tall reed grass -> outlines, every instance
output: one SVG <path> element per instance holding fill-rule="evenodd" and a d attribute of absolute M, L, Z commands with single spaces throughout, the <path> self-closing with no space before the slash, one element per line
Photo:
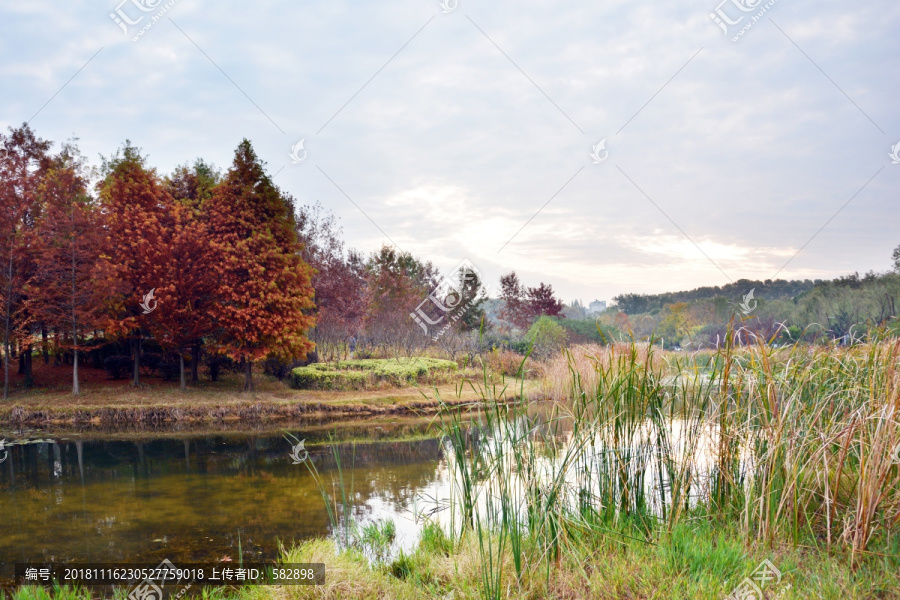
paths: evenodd
<path fill-rule="evenodd" d="M 660 352 L 654 344 L 573 348 L 547 366 L 542 392 L 555 398 L 549 409 L 537 410 L 524 399 L 511 405 L 497 402 L 497 386 L 485 375 L 481 391 L 487 407 L 473 423 L 461 407 L 446 407 L 439 417 L 453 479 L 451 528 L 456 540 L 476 536 L 481 562 L 481 592 L 484 599 L 505 597 L 524 572 L 542 568 L 548 577 L 563 553 L 584 551 L 597 537 L 627 536 L 653 544 L 685 521 L 738 524 L 747 543 L 787 543 L 847 552 L 854 563 L 877 547 L 888 547 L 900 516 L 900 413 L 900 341 L 885 338 L 849 348 L 796 346 L 776 349 L 760 339 L 738 348 L 730 340 L 718 350 L 692 354 Z"/>

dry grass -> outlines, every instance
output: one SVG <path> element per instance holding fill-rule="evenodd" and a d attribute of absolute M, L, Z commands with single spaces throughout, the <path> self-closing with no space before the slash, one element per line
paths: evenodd
<path fill-rule="evenodd" d="M 183 391 L 175 384 L 146 378 L 141 388 L 115 384 L 84 386 L 81 396 L 73 396 L 66 390 L 36 389 L 14 395 L 7 401 L 0 401 L 0 421 L 17 424 L 40 423 L 109 425 L 213 422 L 235 420 L 256 421 L 263 420 L 395 414 L 432 414 L 440 407 L 432 387 L 423 385 L 381 390 L 337 391 L 292 390 L 278 380 L 261 376 L 257 377 L 257 391 L 241 392 L 242 380 L 239 375 L 227 375 L 217 382 L 205 382 Z M 453 403 L 477 402 L 480 398 L 475 390 L 467 389 L 457 398 L 455 384 L 445 384 L 436 387 L 443 398 L 454 398 Z"/>

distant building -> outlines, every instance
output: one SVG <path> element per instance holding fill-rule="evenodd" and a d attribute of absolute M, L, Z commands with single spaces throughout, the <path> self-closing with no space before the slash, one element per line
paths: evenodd
<path fill-rule="evenodd" d="M 595 300 L 589 304 L 589 312 L 593 314 L 597 314 L 606 310 L 607 306 L 606 301 Z"/>

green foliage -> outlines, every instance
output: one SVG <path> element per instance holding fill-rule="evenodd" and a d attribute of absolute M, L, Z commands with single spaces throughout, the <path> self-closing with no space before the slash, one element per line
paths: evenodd
<path fill-rule="evenodd" d="M 422 357 L 411 359 L 362 359 L 343 361 L 332 363 L 317 363 L 293 369 L 291 373 L 291 385 L 296 389 L 363 389 L 371 385 L 386 383 L 399 386 L 417 381 L 425 377 L 455 372 L 458 368 L 455 362 L 447 360 Z"/>
<path fill-rule="evenodd" d="M 771 282 L 755 289 L 749 305 L 753 310 L 746 312 L 741 306 L 743 299 L 757 282 L 740 282 L 741 290 L 726 286 L 734 295 L 674 302 L 674 298 L 687 297 L 692 293 L 662 294 L 650 302 L 646 296 L 619 306 L 627 312 L 640 309 L 645 311 L 630 318 L 636 338 L 646 340 L 652 335 L 658 340 L 663 339 L 667 348 L 677 345 L 693 349 L 713 347 L 724 342 L 728 322 L 734 317 L 739 324 L 740 343 L 746 343 L 746 332 L 752 332 L 773 343 L 790 344 L 799 341 L 810 343 L 830 343 L 838 339 L 843 343 L 858 343 L 875 335 L 883 328 L 888 332 L 897 330 L 900 313 L 900 273 L 870 273 L 861 276 L 855 273 L 827 281 L 816 281 L 806 288 L 804 281 L 792 288 L 786 284 L 772 288 L 784 292 L 802 290 L 795 296 L 781 296 L 770 290 Z"/>
<path fill-rule="evenodd" d="M 371 560 L 377 564 L 383 564 L 387 559 L 390 554 L 391 547 L 396 537 L 396 527 L 392 519 L 386 520 L 378 520 L 361 527 L 356 538 L 356 546 Z"/>
<path fill-rule="evenodd" d="M 539 357 L 547 357 L 564 347 L 567 339 L 566 329 L 560 325 L 556 319 L 546 316 L 541 316 L 534 323 L 528 331 L 526 335 L 526 339 L 534 348 L 534 354 Z"/>
<path fill-rule="evenodd" d="M 763 281 L 743 279 L 723 286 L 710 286 L 697 288 L 689 291 L 669 292 L 661 294 L 650 295 L 629 293 L 617 296 L 613 299 L 620 310 L 630 315 L 650 312 L 661 309 L 667 305 L 682 302 L 693 302 L 705 300 L 711 300 L 717 297 L 739 298 L 751 289 L 755 289 L 756 297 L 769 299 L 792 298 L 811 289 L 822 282 L 821 280 L 788 281 L 784 280 L 767 280 Z"/>
<path fill-rule="evenodd" d="M 559 324 L 566 329 L 580 336 L 585 337 L 597 343 L 607 344 L 619 338 L 620 333 L 614 326 L 607 324 L 598 324 L 597 319 L 564 319 L 559 321 Z"/>
<path fill-rule="evenodd" d="M 680 522 L 659 544 L 659 551 L 672 575 L 684 575 L 698 581 L 705 579 L 723 581 L 744 568 L 745 556 L 740 540 L 733 536 L 729 537 L 707 523 L 701 522 L 696 529 Z"/>
<path fill-rule="evenodd" d="M 420 535 L 419 547 L 426 552 L 447 556 L 453 551 L 453 542 L 446 534 L 443 529 L 438 523 L 429 521 L 423 525 Z"/>

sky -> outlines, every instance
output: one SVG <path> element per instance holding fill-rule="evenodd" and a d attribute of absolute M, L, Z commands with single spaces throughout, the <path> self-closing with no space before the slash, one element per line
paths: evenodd
<path fill-rule="evenodd" d="M 28 122 L 40 136 L 58 143 L 73 137 L 94 165 L 130 139 L 162 175 L 199 157 L 226 170 L 241 139 L 249 138 L 277 185 L 302 204 L 320 203 L 339 218 L 347 245 L 369 253 L 387 243 L 431 261 L 445 273 L 466 259 L 480 270 L 495 295 L 500 275 L 515 270 L 526 285 L 549 282 L 564 300 L 610 300 L 619 293 L 673 291 L 746 279 L 829 278 L 857 271 L 886 271 L 900 238 L 900 76 L 900 4 L 890 0 L 855 3 L 817 0 L 686 0 L 677 2 L 505 0 L 278 1 L 146 0 L 8 2 L 0 2 L 0 129 Z"/>

